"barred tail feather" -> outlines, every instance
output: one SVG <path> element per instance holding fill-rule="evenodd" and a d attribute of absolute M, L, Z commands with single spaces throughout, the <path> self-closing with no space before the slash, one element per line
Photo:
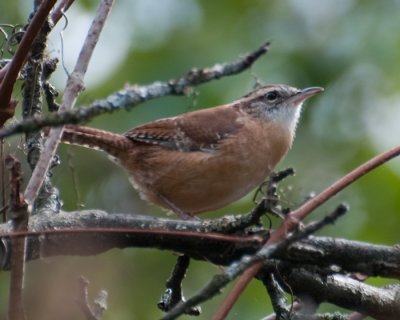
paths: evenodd
<path fill-rule="evenodd" d="M 123 135 L 110 132 L 93 128 L 71 125 L 67 125 L 69 126 L 65 126 L 64 132 L 61 141 L 64 143 L 76 145 L 93 149 L 96 149 L 104 151 L 113 156 L 117 156 L 121 151 L 125 150 L 131 143 L 130 139 Z"/>

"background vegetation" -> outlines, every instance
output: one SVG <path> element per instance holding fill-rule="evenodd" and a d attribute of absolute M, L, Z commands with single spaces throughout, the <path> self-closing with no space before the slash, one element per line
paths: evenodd
<path fill-rule="evenodd" d="M 207 67 L 219 62 L 230 61 L 267 40 L 272 42 L 271 51 L 248 72 L 200 86 L 191 97 L 168 97 L 144 104 L 128 113 L 124 111 L 98 118 L 89 125 L 121 133 L 132 127 L 150 120 L 229 102 L 252 90 L 256 82 L 290 84 L 297 87 L 324 86 L 327 92 L 307 103 L 293 148 L 279 168 L 293 166 L 298 174 L 283 186 L 282 205 L 294 207 L 312 192 L 317 192 L 368 158 L 399 143 L 400 131 L 400 21 L 398 17 L 400 1 L 312 0 L 271 1 L 223 0 L 216 1 L 186 0 L 136 0 L 132 1 L 117 1 L 90 66 L 86 81 L 87 89 L 80 99 L 81 106 L 121 88 L 127 83 L 145 83 L 177 77 L 193 67 Z M 109 294 L 109 308 L 104 319 L 153 319 L 161 316 L 156 305 L 175 258 L 172 253 L 153 250 L 130 249 L 122 251 L 114 250 L 100 256 L 85 258 L 66 257 L 29 263 L 27 273 L 27 298 L 37 319 L 79 319 L 80 313 L 70 306 L 77 293 L 77 277 L 82 274 L 89 278 L 93 292 L 105 287 Z M 54 183 L 60 188 L 65 210 L 71 210 L 82 207 L 104 209 L 110 212 L 164 215 L 160 210 L 141 201 L 120 169 L 98 152 L 63 146 L 60 152 L 64 163 L 55 170 Z M 351 205 L 351 212 L 336 225 L 323 231 L 329 235 L 386 244 L 399 243 L 400 207 L 400 161 L 396 160 L 364 177 L 318 211 L 327 212 L 342 200 Z M 75 1 L 67 16 L 69 25 L 52 32 L 50 55 L 60 56 L 62 34 L 64 46 L 64 64 L 70 72 L 98 1 Z M 258 319 L 271 312 L 265 288 L 254 280 L 231 314 L 230 319 Z M 218 271 L 218 267 L 194 261 L 184 284 L 186 295 L 190 296 Z M 0 23 L 24 24 L 31 9 L 31 1 L 13 1 L 0 4 Z M 252 206 L 251 195 L 229 207 L 206 216 L 215 217 L 227 213 L 247 212 Z M 201 319 L 208 319 L 223 298 L 223 294 L 204 306 Z M 0 276 L 0 295 L 6 298 L 8 287 L 8 274 L 3 272 Z M 66 75 L 61 67 L 54 81 L 61 90 L 66 82 Z M 7 149 L 22 156 L 23 149 L 19 139 Z M 5 314 L 7 299 L 0 299 L 0 313 Z M 60 306 L 65 306 L 65 317 L 59 315 Z M 19 97 L 21 92 L 18 88 L 14 96 Z M 74 175 L 78 183 L 74 188 Z"/>

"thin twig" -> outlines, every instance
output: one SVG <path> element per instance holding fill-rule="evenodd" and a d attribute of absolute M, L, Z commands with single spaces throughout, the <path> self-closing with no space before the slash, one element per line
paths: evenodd
<path fill-rule="evenodd" d="M 201 69 L 194 69 L 179 78 L 164 82 L 158 81 L 148 85 L 142 86 L 131 86 L 112 94 L 105 99 L 96 101 L 88 107 L 83 107 L 73 110 L 62 110 L 58 113 L 54 113 L 38 118 L 34 118 L 10 125 L 4 128 L 0 129 L 0 137 L 5 137 L 25 132 L 36 131 L 45 127 L 52 126 L 58 126 L 66 124 L 76 124 L 86 122 L 96 116 L 106 113 L 111 113 L 118 110 L 124 109 L 129 110 L 143 102 L 168 95 L 186 95 L 192 87 L 214 80 L 240 73 L 252 66 L 255 61 L 268 51 L 269 47 L 269 43 L 264 43 L 262 46 L 231 63 L 222 64 L 218 64 L 212 67 Z"/>
<path fill-rule="evenodd" d="M 88 291 L 89 281 L 84 277 L 80 275 L 79 282 L 80 288 L 79 297 L 76 301 L 80 307 L 85 316 L 87 320 L 101 320 L 102 317 L 107 308 L 107 300 L 108 294 L 106 290 L 101 290 L 95 300 L 92 307 L 89 301 L 89 295 Z"/>
<path fill-rule="evenodd" d="M 25 270 L 26 243 L 26 237 L 12 239 L 11 264 L 10 287 L 8 314 L 8 319 L 19 320 L 25 320 L 23 297 L 23 293 Z M 22 196 L 21 189 L 22 178 L 20 162 L 13 156 L 9 155 L 6 159 L 6 165 L 10 172 L 10 218 L 12 222 L 13 230 L 17 231 L 27 231 L 28 227 L 28 217 L 27 208 Z"/>
<path fill-rule="evenodd" d="M 182 289 L 182 282 L 185 276 L 186 276 L 186 272 L 189 266 L 190 261 L 190 257 L 186 255 L 180 255 L 178 258 L 170 277 L 166 283 L 166 289 L 160 300 L 160 301 L 157 305 L 160 310 L 167 312 L 180 302 L 185 300 Z M 186 314 L 194 316 L 200 315 L 201 311 L 200 307 L 194 307 L 188 310 L 187 310 Z"/>
<path fill-rule="evenodd" d="M 284 291 L 281 287 L 276 279 L 275 280 L 276 276 L 274 272 L 270 272 L 263 277 L 262 278 L 263 283 L 267 290 L 270 297 L 273 308 L 276 314 L 276 320 L 289 319 L 290 313 L 291 313 L 292 305 L 287 306 L 287 299 L 285 296 Z"/>
<path fill-rule="evenodd" d="M 73 4 L 74 0 L 61 0 L 63 1 L 59 1 L 59 2 L 52 12 L 50 16 L 51 22 L 55 25 L 69 8 L 72 4 Z"/>
<path fill-rule="evenodd" d="M 300 303 L 296 302 L 294 302 L 291 307 L 291 311 L 293 311 L 291 312 L 299 310 L 303 307 L 302 306 Z M 276 314 L 274 313 L 272 314 L 271 314 L 263 318 L 262 320 L 278 320 Z"/>
<path fill-rule="evenodd" d="M 319 194 L 311 199 L 295 210 L 290 214 L 294 219 L 299 221 L 304 219 L 308 214 L 320 206 L 334 196 L 339 192 L 360 178 L 374 169 L 396 157 L 400 156 L 400 146 L 397 146 L 380 154 L 369 160 L 341 178 L 334 183 Z"/>
<path fill-rule="evenodd" d="M 43 90 L 47 105 L 50 112 L 56 112 L 59 110 L 60 106 L 56 101 L 56 99 L 59 94 L 57 90 L 49 81 L 49 79 L 52 73 L 56 71 L 58 63 L 58 58 L 54 58 L 50 59 L 46 59 L 43 64 L 42 83 Z"/>
<path fill-rule="evenodd" d="M 290 213 L 277 230 L 272 233 L 270 238 L 264 246 L 265 248 L 283 241 L 287 235 L 298 227 L 299 222 L 314 210 L 349 185 L 375 168 L 392 159 L 400 154 L 400 145 L 369 160 L 346 175 L 334 183 L 315 197 L 308 201 L 299 208 Z M 215 320 L 224 319 L 248 284 L 251 280 L 259 271 L 262 267 L 262 262 L 258 262 L 247 269 L 239 279 L 231 291 L 226 298 L 214 317 Z"/>
<path fill-rule="evenodd" d="M 5 148 L 4 139 L 0 139 L 0 165 L 2 174 L 0 179 L 1 181 L 0 180 L 1 187 L 0 185 L 1 191 L 1 200 L 2 206 L 1 204 L 2 209 L 7 207 L 6 192 L 6 177 L 5 162 L 5 158 L 4 156 L 5 152 Z M 3 217 L 2 219 L 3 223 L 7 221 L 7 210 L 5 210 L 1 213 Z"/>
<path fill-rule="evenodd" d="M 78 58 L 75 68 L 67 82 L 62 105 L 61 104 L 60 111 L 72 109 L 76 101 L 77 97 L 84 88 L 83 81 L 89 62 L 102 30 L 113 3 L 113 0 L 103 0 L 99 5 L 95 17 L 89 30 L 85 41 Z M 34 170 L 31 178 L 25 191 L 25 200 L 30 207 L 32 206 L 42 185 L 45 176 L 49 169 L 50 164 L 58 145 L 63 131 L 63 127 L 53 128 L 50 132 L 43 151 L 40 156 L 39 160 Z"/>

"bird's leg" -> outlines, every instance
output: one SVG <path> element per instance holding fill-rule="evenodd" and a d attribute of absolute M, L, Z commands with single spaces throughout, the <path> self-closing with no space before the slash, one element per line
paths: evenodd
<path fill-rule="evenodd" d="M 189 265 L 190 259 L 187 255 L 180 255 L 178 258 L 170 277 L 166 282 L 166 289 L 159 302 L 157 306 L 161 311 L 167 312 L 180 302 L 185 301 L 182 291 L 182 282 L 186 274 Z M 194 316 L 200 315 L 201 311 L 201 307 L 193 307 L 186 311 L 186 314 Z"/>
<path fill-rule="evenodd" d="M 199 220 L 199 218 L 188 213 L 179 208 L 173 203 L 164 196 L 162 194 L 158 194 L 158 196 L 167 207 L 177 215 L 180 219 L 185 220 Z"/>

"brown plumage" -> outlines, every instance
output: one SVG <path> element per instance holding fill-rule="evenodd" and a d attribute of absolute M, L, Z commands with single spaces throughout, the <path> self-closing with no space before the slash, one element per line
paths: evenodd
<path fill-rule="evenodd" d="M 286 153 L 291 146 L 302 102 L 323 89 L 315 88 L 300 90 L 281 84 L 258 89 L 244 97 L 227 105 L 191 112 L 175 117 L 157 120 L 137 127 L 122 135 L 96 129 L 78 126 L 67 126 L 62 139 L 65 142 L 103 150 L 116 160 L 128 172 L 131 182 L 144 199 L 167 209 L 172 210 L 182 218 L 187 218 L 192 215 L 220 208 L 244 196 L 264 180 Z"/>

